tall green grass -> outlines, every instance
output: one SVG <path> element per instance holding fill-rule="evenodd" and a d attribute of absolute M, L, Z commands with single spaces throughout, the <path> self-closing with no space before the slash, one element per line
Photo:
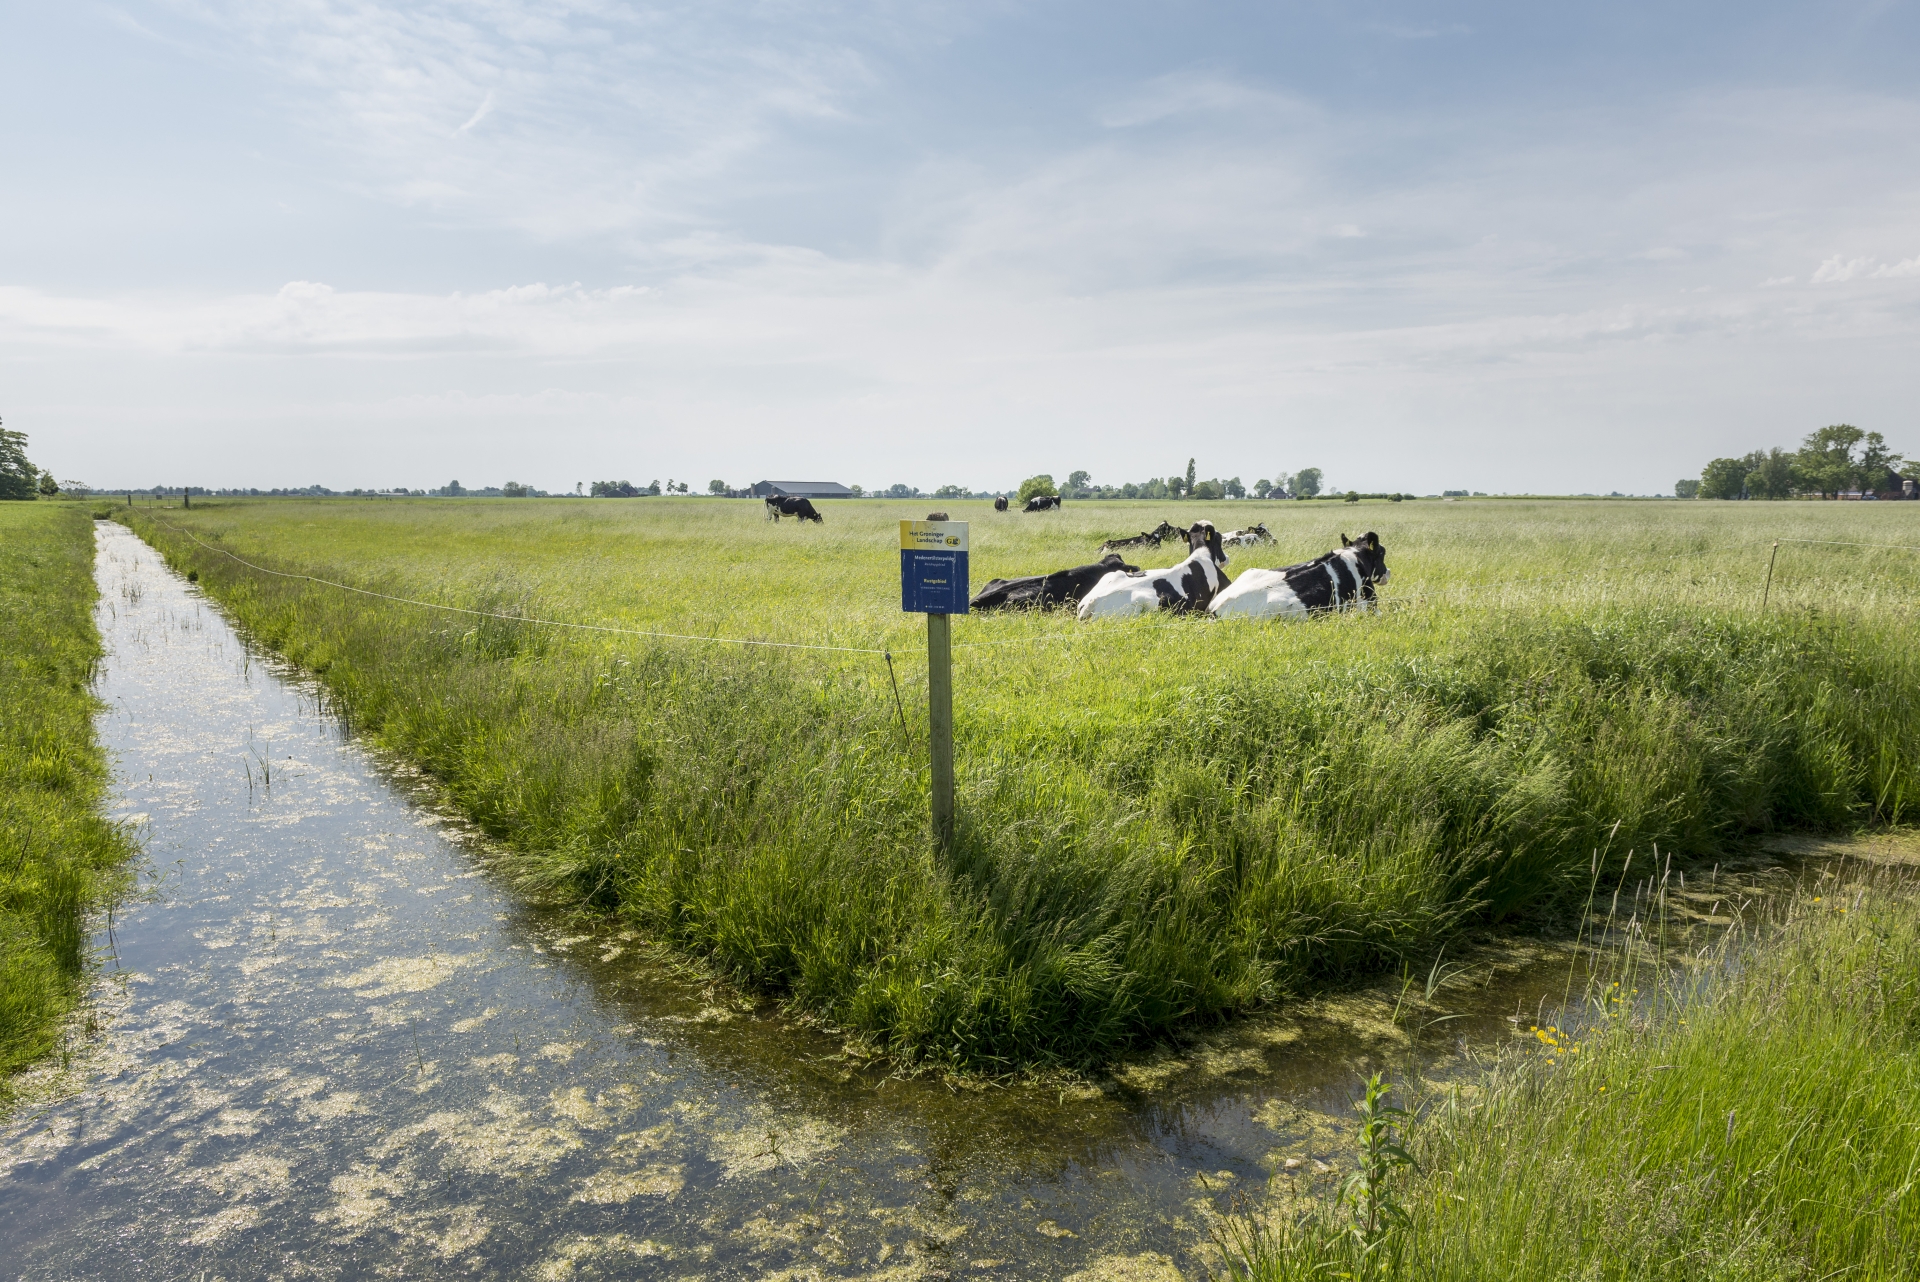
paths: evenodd
<path fill-rule="evenodd" d="M 899 1056 L 982 1069 L 1095 1061 L 1138 1039 L 1314 989 L 1428 950 L 1462 927 L 1562 913 L 1581 902 L 1596 849 L 1708 855 L 1734 834 L 1786 826 L 1832 829 L 1909 813 L 1920 759 L 1920 669 L 1912 564 L 1887 551 L 1779 575 L 1774 612 L 1756 611 L 1768 535 L 1890 519 L 1860 505 L 1780 505 L 1732 524 L 1710 505 L 1362 506 L 1206 507 L 1222 525 L 1267 519 L 1282 541 L 1229 567 L 1292 561 L 1335 543 L 1341 525 L 1381 530 L 1405 605 L 1380 615 L 1250 627 L 1158 619 L 1093 628 L 1059 615 L 966 619 L 955 628 L 960 840 L 940 859 L 927 841 L 923 715 L 899 725 L 886 669 L 876 656 L 752 650 L 581 634 L 420 609 L 252 572 L 179 532 L 276 567 L 455 605 L 587 622 L 891 649 L 905 669 L 908 709 L 924 708 L 918 619 L 899 615 L 892 522 L 926 505 L 832 504 L 825 527 L 770 526 L 736 503 L 255 503 L 133 514 L 133 523 L 268 645 L 319 674 L 343 716 L 433 772 L 469 814 L 519 852 L 528 886 L 624 915 L 802 1010 L 867 1034 Z M 1086 560 L 1101 537 L 1154 523 L 1160 507 L 1081 507 L 1056 519 L 995 516 L 973 511 L 978 579 Z"/>
<path fill-rule="evenodd" d="M 1406 1137 L 1418 1169 L 1390 1173 L 1376 1201 L 1396 1210 L 1369 1236 L 1354 1201 L 1341 1202 L 1327 1178 L 1305 1188 L 1296 1174 L 1276 1180 L 1274 1200 L 1225 1223 L 1226 1276 L 1251 1282 L 1320 1278 L 1460 1280 L 1712 1279 L 1739 1282 L 1826 1278 L 1910 1280 L 1920 1258 L 1920 902 L 1909 883 L 1801 902 L 1781 930 L 1730 942 L 1709 969 L 1656 976 L 1644 970 L 1592 988 L 1587 1028 L 1551 1031 L 1506 1052 L 1474 1090 L 1433 1095 Z"/>
<path fill-rule="evenodd" d="M 0 503 L 0 1101 L 6 1100 L 10 1075 L 56 1048 L 61 1024 L 79 995 L 87 939 L 86 914 L 121 888 L 132 840 L 100 813 L 107 782 L 107 765 L 94 737 L 92 719 L 97 706 L 89 685 L 102 650 L 90 616 L 94 598 L 92 525 L 86 510 L 69 503 Z"/>

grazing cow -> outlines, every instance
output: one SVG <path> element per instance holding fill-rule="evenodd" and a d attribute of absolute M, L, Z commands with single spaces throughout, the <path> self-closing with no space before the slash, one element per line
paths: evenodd
<path fill-rule="evenodd" d="M 1157 548 L 1164 539 L 1178 535 L 1182 532 L 1164 519 L 1155 530 L 1143 532 L 1139 536 L 1123 539 L 1111 539 L 1101 545 L 1100 552 L 1105 553 L 1124 548 L 1139 547 Z"/>
<path fill-rule="evenodd" d="M 1060 508 L 1062 504 L 1060 497 L 1056 495 L 1036 495 L 1028 499 L 1023 511 L 1027 513 L 1046 511 Z"/>
<path fill-rule="evenodd" d="M 1245 529 L 1228 532 L 1221 537 L 1224 546 L 1252 546 L 1263 543 L 1271 543 L 1276 541 L 1264 523 L 1258 523 Z"/>
<path fill-rule="evenodd" d="M 772 495 L 766 498 L 767 519 L 778 522 L 782 515 L 794 516 L 802 520 L 823 523 L 823 518 L 807 498 Z"/>
<path fill-rule="evenodd" d="M 1082 601 L 1077 615 L 1080 620 L 1151 612 L 1164 608 L 1178 613 L 1205 609 L 1228 582 L 1222 568 L 1228 560 L 1217 531 L 1210 521 L 1196 521 L 1186 532 L 1191 553 L 1182 563 L 1166 569 L 1141 573 L 1114 572 L 1101 579 Z"/>
<path fill-rule="evenodd" d="M 1304 618 L 1312 614 L 1352 608 L 1368 610 L 1375 599 L 1375 585 L 1386 583 L 1390 576 L 1385 563 L 1385 550 L 1376 533 L 1368 532 L 1357 543 L 1342 536 L 1342 547 L 1301 564 L 1278 569 L 1249 569 L 1213 600 L 1210 610 L 1216 618 Z"/>
<path fill-rule="evenodd" d="M 1026 608 L 1048 608 L 1065 605 L 1076 605 L 1105 576 L 1114 572 L 1138 573 L 1138 567 L 1129 565 L 1116 553 L 1098 562 L 1040 576 L 991 580 L 969 603 L 969 611 Z"/>
<path fill-rule="evenodd" d="M 1006 496 L 997 496 L 994 500 L 993 506 L 996 512 L 1007 512 L 1009 504 Z"/>

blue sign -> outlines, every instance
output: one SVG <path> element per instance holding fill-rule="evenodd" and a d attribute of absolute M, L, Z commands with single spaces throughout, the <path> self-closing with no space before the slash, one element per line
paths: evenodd
<path fill-rule="evenodd" d="M 967 522 L 900 521 L 902 611 L 939 614 L 967 614 L 969 590 Z"/>

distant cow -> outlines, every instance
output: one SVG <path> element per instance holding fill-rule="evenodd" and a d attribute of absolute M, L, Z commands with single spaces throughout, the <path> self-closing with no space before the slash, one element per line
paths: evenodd
<path fill-rule="evenodd" d="M 949 514 L 944 511 L 935 511 L 929 513 L 926 519 L 931 522 L 944 522 L 949 520 Z"/>
<path fill-rule="evenodd" d="M 1182 532 L 1164 519 L 1153 531 L 1146 531 L 1137 536 L 1123 539 L 1110 539 L 1101 545 L 1100 552 L 1105 553 L 1124 548 L 1141 547 L 1157 548 L 1163 540 L 1178 535 Z"/>
<path fill-rule="evenodd" d="M 1271 543 L 1275 541 L 1273 536 L 1263 523 L 1259 523 L 1242 530 L 1230 531 L 1222 536 L 1223 546 L 1252 546 L 1263 543 Z"/>
<path fill-rule="evenodd" d="M 773 495 L 766 498 L 767 519 L 777 522 L 783 515 L 796 517 L 804 521 L 823 523 L 823 518 L 808 498 Z"/>
<path fill-rule="evenodd" d="M 1228 582 L 1222 568 L 1229 560 L 1213 523 L 1204 520 L 1195 522 L 1186 533 L 1191 553 L 1185 561 L 1166 569 L 1141 573 L 1114 572 L 1101 579 L 1082 601 L 1077 615 L 1080 620 L 1151 612 L 1165 608 L 1177 613 L 1206 609 Z"/>
<path fill-rule="evenodd" d="M 1213 600 L 1210 610 L 1216 618 L 1295 618 L 1350 608 L 1369 609 L 1375 599 L 1375 585 L 1386 583 L 1390 576 L 1385 563 L 1385 551 L 1375 532 L 1367 532 L 1357 543 L 1342 536 L 1342 547 L 1304 563 L 1279 569 L 1249 569 Z"/>
<path fill-rule="evenodd" d="M 1061 498 L 1056 495 L 1037 495 L 1028 499 L 1023 511 L 1027 513 L 1032 513 L 1057 509 L 1061 507 Z"/>
<path fill-rule="evenodd" d="M 1009 505 L 1006 496 L 998 496 L 994 500 L 993 505 L 995 512 L 1007 512 Z"/>
<path fill-rule="evenodd" d="M 1066 605 L 1077 605 L 1091 588 L 1109 573 L 1118 572 L 1138 573 L 1138 568 L 1127 564 L 1115 553 L 1098 562 L 1040 576 L 992 580 L 968 603 L 971 611 L 1026 608 L 1049 608 Z"/>

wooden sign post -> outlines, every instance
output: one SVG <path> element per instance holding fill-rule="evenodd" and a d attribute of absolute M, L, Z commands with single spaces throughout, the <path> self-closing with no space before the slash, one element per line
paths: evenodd
<path fill-rule="evenodd" d="M 955 811 L 952 738 L 951 615 L 968 613 L 968 526 L 966 522 L 902 520 L 900 524 L 902 611 L 926 613 L 928 626 L 929 720 L 932 828 L 936 844 L 943 852 L 953 844 Z"/>

